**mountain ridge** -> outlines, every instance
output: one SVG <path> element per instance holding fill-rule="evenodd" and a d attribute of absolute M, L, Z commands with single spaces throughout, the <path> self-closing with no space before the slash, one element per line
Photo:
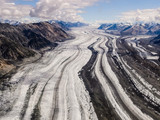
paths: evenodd
<path fill-rule="evenodd" d="M 15 25 L 11 25 L 7 23 L 0 23 L 0 68 L 1 74 L 3 71 L 3 73 L 0 77 L 8 73 L 11 69 L 9 71 L 9 68 L 15 68 L 17 64 L 23 63 L 22 62 L 23 60 L 27 58 L 28 59 L 31 57 L 33 57 L 40 53 L 43 53 L 44 48 L 51 49 L 57 46 L 57 43 L 55 42 L 61 42 L 67 39 L 71 39 L 72 37 L 60 27 L 57 23 L 53 23 L 51 24 L 47 22 L 39 22 L 41 23 L 36 23 Z M 8 69 L 4 69 L 4 66 L 8 66 Z"/>

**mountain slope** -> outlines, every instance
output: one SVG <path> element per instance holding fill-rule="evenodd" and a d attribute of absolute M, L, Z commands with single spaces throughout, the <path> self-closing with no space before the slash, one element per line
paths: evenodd
<path fill-rule="evenodd" d="M 155 44 L 160 45 L 160 35 L 159 35 L 152 40 L 150 41 Z"/>
<path fill-rule="evenodd" d="M 60 28 L 58 24 L 54 23 L 55 24 L 51 24 L 47 22 L 42 22 L 40 23 L 27 24 L 19 25 L 17 28 L 19 29 L 23 32 L 27 30 L 29 30 L 37 34 L 38 35 L 39 35 L 45 38 L 51 42 L 59 41 L 63 41 L 62 40 L 70 38 L 70 37 L 65 31 Z"/>
<path fill-rule="evenodd" d="M 30 30 L 24 30 L 23 32 L 26 37 L 27 37 L 29 41 L 27 45 L 27 47 L 34 49 L 39 50 L 42 48 L 47 47 L 51 47 L 52 45 L 52 43 L 48 40 L 42 36 L 37 34 L 34 32 Z"/>
<path fill-rule="evenodd" d="M 0 36 L 1 44 L 2 51 L 4 49 L 9 50 L 7 49 L 11 50 L 12 49 L 11 47 L 15 47 L 14 50 L 17 46 L 17 49 L 20 48 L 19 50 L 16 51 L 9 51 L 5 55 L 6 59 L 8 56 L 9 60 L 10 58 L 15 60 L 21 58 L 26 57 L 28 56 L 23 56 L 23 55 L 18 53 L 22 52 L 20 53 L 24 53 L 27 55 L 25 50 L 27 49 L 26 47 L 34 49 L 39 50 L 45 47 L 54 47 L 57 45 L 53 42 L 59 41 L 63 41 L 63 40 L 71 38 L 65 31 L 60 28 L 58 24 L 55 23 L 51 24 L 47 22 L 41 22 L 41 23 L 23 24 L 15 26 L 7 24 L 0 24 L 0 32 L 1 38 Z M 9 47 L 11 48 L 6 49 L 7 45 L 11 46 Z M 14 52 L 15 52 L 16 56 L 14 56 Z M 21 55 L 21 57 L 18 57 L 18 55 Z M 4 45 L 6 45 L 5 49 L 4 46 Z"/>
<path fill-rule="evenodd" d="M 18 43 L 15 42 L 8 38 L 1 35 L 0 36 L 0 53 L 2 58 L 14 61 L 21 60 L 24 58 L 32 56 L 36 53 L 34 52 L 33 51 L 28 49 L 29 48 L 26 48 Z"/>
<path fill-rule="evenodd" d="M 150 23 L 140 24 L 142 23 L 132 24 L 119 23 L 116 23 L 112 24 L 103 24 L 98 28 L 104 30 L 108 33 L 121 35 L 125 36 L 123 35 L 151 35 L 160 34 L 160 24 L 156 23 Z"/>
<path fill-rule="evenodd" d="M 145 26 L 139 25 L 135 25 L 133 26 L 131 28 L 131 26 L 126 29 L 125 29 L 121 31 L 121 35 L 143 35 L 147 33 L 149 31 L 143 27 Z"/>
<path fill-rule="evenodd" d="M 61 29 L 61 27 L 57 24 L 56 23 L 52 24 L 45 22 L 40 22 L 42 23 L 23 24 L 22 24 L 15 26 L 5 23 L 4 24 L 0 23 L 0 72 L 2 73 L 6 73 L 11 70 L 7 69 L 6 71 L 5 68 L 14 68 L 14 66 L 25 58 L 27 58 L 35 56 L 37 53 L 36 54 L 35 50 L 43 50 L 43 48 L 53 48 L 58 45 L 57 44 L 56 41 L 63 41 L 63 40 L 71 38 L 65 31 Z"/>
<path fill-rule="evenodd" d="M 26 48 L 20 44 L 2 35 L 0 35 L 0 78 L 4 75 L 9 72 L 14 68 L 15 68 L 15 63 L 19 62 L 17 61 L 21 61 L 25 58 L 27 58 L 35 55 L 36 53 L 33 51 L 27 48 Z"/>
<path fill-rule="evenodd" d="M 23 35 L 21 30 L 17 29 L 17 27 L 12 25 L 10 25 L 6 23 L 4 24 L 0 23 L 0 34 L 3 35 L 8 38 L 15 42 L 16 42 L 24 46 L 26 46 L 26 45 L 28 41 L 24 35 Z"/>

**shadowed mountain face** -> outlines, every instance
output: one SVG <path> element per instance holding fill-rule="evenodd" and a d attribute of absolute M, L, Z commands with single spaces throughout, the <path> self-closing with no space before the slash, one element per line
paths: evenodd
<path fill-rule="evenodd" d="M 151 42 L 157 45 L 160 45 L 160 35 L 158 35 L 158 36 L 154 38 Z"/>
<path fill-rule="evenodd" d="M 40 49 L 47 46 L 48 44 L 50 47 L 50 44 L 56 41 L 62 41 L 71 37 L 63 30 L 61 28 L 58 24 L 50 24 L 46 22 L 40 22 L 42 23 L 25 24 L 20 25 L 16 26 L 14 26 L 7 24 L 0 24 L 0 34 L 4 35 L 6 37 L 11 39 L 11 40 L 16 42 L 26 47 L 28 47 L 32 46 L 31 48 L 36 49 Z M 37 46 L 38 47 L 34 48 L 34 44 L 33 46 L 31 44 L 33 40 L 31 42 L 30 40 L 32 39 L 36 39 L 37 43 L 36 42 Z M 40 45 L 39 44 L 38 46 L 39 40 L 41 45 L 42 41 L 44 44 L 44 46 Z"/>
<path fill-rule="evenodd" d="M 15 42 L 8 38 L 1 35 L 0 38 L 0 51 L 1 57 L 3 57 L 5 59 L 18 61 L 16 60 L 22 60 L 24 58 L 32 56 L 36 53 L 34 52 L 33 51 L 28 49 L 29 48 L 26 48 L 20 44 L 16 42 Z"/>
<path fill-rule="evenodd" d="M 7 38 L 11 39 L 13 41 L 23 45 L 24 47 L 26 45 L 28 40 L 27 39 L 22 33 L 22 31 L 16 28 L 18 27 L 7 24 L 4 24 L 0 23 L 0 35 L 3 35 Z"/>
<path fill-rule="evenodd" d="M 27 31 L 25 30 L 29 30 L 37 34 L 38 36 L 39 34 L 41 38 L 42 37 L 50 41 L 50 42 L 61 41 L 65 39 L 68 39 L 70 36 L 63 30 L 61 28 L 58 24 L 54 23 L 51 24 L 46 22 L 41 22 L 41 23 L 25 24 L 18 26 L 17 28 L 24 33 L 25 32 Z"/>
<path fill-rule="evenodd" d="M 37 33 L 34 32 L 30 30 L 24 30 L 23 32 L 26 37 L 27 37 L 29 41 L 27 45 L 27 47 L 34 49 L 39 50 L 42 48 L 47 47 L 51 47 L 52 46 L 52 42 L 51 42 L 42 36 L 37 34 Z"/>
<path fill-rule="evenodd" d="M 44 48 L 53 48 L 58 45 L 57 44 L 56 41 L 63 41 L 63 40 L 71 38 L 70 35 L 69 35 L 63 30 L 61 28 L 58 24 L 54 23 L 51 24 L 46 22 L 40 22 L 42 23 L 24 24 L 23 24 L 15 26 L 7 24 L 4 24 L 0 23 L 0 71 L 5 73 L 9 71 L 7 70 L 9 69 L 5 70 L 2 68 L 7 68 L 8 65 L 10 69 L 11 68 L 13 68 L 10 66 L 14 66 L 14 64 L 18 62 L 23 60 L 24 58 L 28 58 L 36 55 L 36 52 L 33 50 L 41 50 Z"/>

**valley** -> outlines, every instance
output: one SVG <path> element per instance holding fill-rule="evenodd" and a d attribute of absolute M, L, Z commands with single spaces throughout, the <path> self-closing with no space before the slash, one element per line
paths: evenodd
<path fill-rule="evenodd" d="M 144 38 L 148 40 L 151 39 L 150 36 L 122 36 L 112 35 L 92 27 L 80 27 L 78 28 L 73 28 L 71 32 L 75 37 L 74 39 L 63 41 L 65 42 L 57 42 L 58 46 L 53 49 L 54 50 L 47 51 L 43 54 L 42 58 L 32 63 L 24 65 L 18 69 L 17 73 L 12 76 L 10 80 L 7 81 L 0 87 L 4 89 L 0 91 L 0 119 L 5 120 L 73 120 L 147 120 L 160 120 L 160 82 L 159 84 L 160 74 L 159 49 L 153 49 L 154 46 L 144 44 Z M 146 48 L 147 45 L 150 49 Z"/>

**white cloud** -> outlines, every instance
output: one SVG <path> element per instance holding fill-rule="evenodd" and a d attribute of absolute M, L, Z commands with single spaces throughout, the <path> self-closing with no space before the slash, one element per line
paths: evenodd
<path fill-rule="evenodd" d="M 155 22 L 160 23 L 160 8 L 156 8 L 158 9 L 147 9 L 139 10 L 139 9 L 135 11 L 131 11 L 122 13 L 121 17 L 120 15 L 120 20 L 123 22 L 133 22 L 131 23 L 136 22 Z"/>
<path fill-rule="evenodd" d="M 31 14 L 30 12 L 31 17 L 36 17 L 46 19 L 62 20 L 67 21 L 83 21 L 83 18 L 79 15 L 78 14 L 78 13 L 82 13 L 83 11 L 79 10 L 83 8 L 91 5 L 97 1 L 99 0 L 41 0 L 38 2 L 37 3 L 35 8 L 31 10 Z"/>
<path fill-rule="evenodd" d="M 51 19 L 55 20 L 72 21 L 72 22 L 79 21 L 83 21 L 83 18 L 78 14 L 84 12 L 83 9 L 84 8 L 92 5 L 96 2 L 99 1 L 104 2 L 108 2 L 111 0 L 40 0 L 37 2 L 35 7 L 34 7 L 30 5 L 17 5 L 13 2 L 16 0 L 0 0 L 0 19 L 3 19 L 24 21 L 47 20 L 51 20 Z M 156 8 L 158 9 L 148 9 L 132 11 L 125 12 L 120 15 L 119 19 L 118 19 L 115 21 L 105 21 L 106 22 L 133 22 L 131 23 L 136 22 L 160 22 L 160 8 Z M 105 22 L 103 21 L 97 21 L 95 22 L 98 23 Z M 22 0 L 25 1 L 34 1 L 32 0 Z"/>
<path fill-rule="evenodd" d="M 0 3 L 0 18 L 2 19 L 17 20 L 23 19 L 25 17 L 29 15 L 30 11 L 32 8 L 32 6 L 26 5 L 17 5 L 13 2 L 12 1 L 14 0 L 1 0 Z"/>
<path fill-rule="evenodd" d="M 13 2 L 16 0 L 0 0 L 0 19 L 16 20 L 20 21 L 33 20 L 37 19 L 42 20 L 48 20 L 52 19 L 56 20 L 71 21 L 73 22 L 78 21 L 83 21 L 83 18 L 79 15 L 78 14 L 83 12 L 82 10 L 83 8 L 91 5 L 100 0 L 40 0 L 37 2 L 35 7 L 28 5 L 17 5 Z M 32 0 L 22 0 L 25 1 L 34 1 Z"/>

